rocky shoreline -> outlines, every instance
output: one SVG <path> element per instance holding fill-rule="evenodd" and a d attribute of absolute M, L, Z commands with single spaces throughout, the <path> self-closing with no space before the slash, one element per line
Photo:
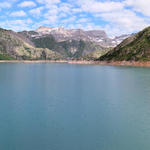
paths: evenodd
<path fill-rule="evenodd" d="M 82 61 L 78 60 L 79 61 L 75 60 L 70 61 L 64 60 L 55 60 L 57 61 L 53 60 L 0 60 L 0 63 L 62 63 L 77 64 L 94 65 L 101 65 L 116 66 L 129 66 L 150 67 L 150 61 L 145 61 L 141 62 L 137 61 L 90 61 L 80 60 Z"/>

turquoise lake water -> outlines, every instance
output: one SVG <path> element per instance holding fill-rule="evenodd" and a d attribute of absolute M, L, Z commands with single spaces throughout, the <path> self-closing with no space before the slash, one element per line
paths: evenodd
<path fill-rule="evenodd" d="M 0 66 L 0 150 L 150 150 L 150 68 L 104 66 L 92 65 L 81 65 L 44 63 L 30 64 L 16 63 L 12 64 L 8 63 L 1 63 Z"/>

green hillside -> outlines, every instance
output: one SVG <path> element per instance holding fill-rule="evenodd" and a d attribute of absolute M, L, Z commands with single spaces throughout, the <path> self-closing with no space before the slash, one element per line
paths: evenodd
<path fill-rule="evenodd" d="M 142 31 L 134 35 L 133 35 L 125 40 L 119 45 L 111 51 L 106 54 L 98 59 L 96 60 L 101 60 L 101 61 L 105 60 L 110 61 L 150 61 L 150 27 L 149 27 L 147 28 L 146 28 Z"/>
<path fill-rule="evenodd" d="M 29 40 L 22 37 L 18 34 L 12 31 L 8 30 L 0 29 L 0 59 L 17 59 L 21 60 L 22 59 L 26 60 L 39 59 L 52 59 L 54 60 L 59 59 L 63 59 L 62 55 L 57 52 L 52 51 L 46 48 L 36 48 L 28 42 L 27 41 Z"/>
<path fill-rule="evenodd" d="M 97 50 L 102 50 L 102 52 L 105 48 L 92 42 L 80 40 L 80 41 L 75 40 L 71 40 L 67 41 L 57 42 L 52 35 L 49 35 L 44 37 L 38 38 L 32 38 L 32 41 L 36 47 L 41 48 L 47 48 L 57 52 L 61 54 L 65 57 L 68 57 L 76 59 L 76 58 L 80 58 L 88 54 L 89 53 L 93 52 Z"/>

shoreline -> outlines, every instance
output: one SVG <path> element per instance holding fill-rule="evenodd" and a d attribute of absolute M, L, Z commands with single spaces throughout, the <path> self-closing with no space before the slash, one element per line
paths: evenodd
<path fill-rule="evenodd" d="M 139 61 L 93 61 L 77 60 L 55 60 L 57 61 L 53 60 L 0 60 L 0 63 L 61 63 L 76 64 L 91 65 L 100 65 L 115 66 L 130 66 L 145 67 L 150 67 L 150 61 L 141 62 Z"/>

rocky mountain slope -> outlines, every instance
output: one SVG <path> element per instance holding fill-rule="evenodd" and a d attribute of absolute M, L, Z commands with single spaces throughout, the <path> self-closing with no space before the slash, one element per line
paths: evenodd
<path fill-rule="evenodd" d="M 106 51 L 115 46 L 128 36 L 129 35 L 119 36 L 121 37 L 116 37 L 113 39 L 109 38 L 106 33 L 102 30 L 96 30 L 86 31 L 79 29 L 66 29 L 62 27 L 53 28 L 51 27 L 41 27 L 34 31 L 24 31 L 19 33 L 19 34 L 24 36 L 32 41 L 32 43 L 36 46 L 34 47 L 43 48 L 47 48 L 52 50 L 58 52 L 66 58 L 71 59 L 77 59 L 84 58 L 90 54 L 99 51 L 98 53 L 100 54 L 104 54 L 103 51 Z"/>
<path fill-rule="evenodd" d="M 74 59 L 95 59 L 103 55 L 107 52 L 119 42 L 124 39 L 127 35 L 123 36 L 117 37 L 113 39 L 109 38 L 105 32 L 101 30 L 96 30 L 86 31 L 79 29 L 67 29 L 60 27 L 56 28 L 46 27 L 41 27 L 34 31 L 25 31 L 17 33 L 10 30 L 0 29 L 0 59 L 54 59 L 52 60 L 59 59 L 65 59 L 69 60 Z"/>
<path fill-rule="evenodd" d="M 52 51 L 48 49 L 40 48 L 35 48 L 33 43 L 27 38 L 19 34 L 9 30 L 0 29 L 0 57 L 1 61 L 3 59 L 59 59 L 63 57 L 58 53 L 53 51 Z"/>
<path fill-rule="evenodd" d="M 114 37 L 112 40 L 112 43 L 116 44 L 115 45 L 115 46 L 119 45 L 122 41 L 131 36 L 130 34 L 125 34 L 123 35 Z"/>
<path fill-rule="evenodd" d="M 110 46 L 114 46 L 112 42 L 111 44 L 111 39 L 106 35 L 105 31 L 101 30 L 83 31 L 85 30 L 79 29 L 66 29 L 62 27 L 53 28 L 49 27 L 42 27 L 38 28 L 35 32 L 36 32 L 39 34 L 34 36 L 35 37 L 49 35 L 53 35 L 53 36 L 57 42 L 67 41 L 69 40 L 73 40 L 80 41 L 78 40 L 86 41 L 95 42 L 100 44 L 100 45 L 105 47 Z"/>
<path fill-rule="evenodd" d="M 106 33 L 105 31 L 101 30 L 93 30 L 85 31 L 81 29 L 66 29 L 62 27 L 46 27 L 42 26 L 40 27 L 34 31 L 29 33 L 32 38 L 39 38 L 44 36 L 51 35 L 54 37 L 57 42 L 59 42 L 71 40 L 75 40 L 80 41 L 78 40 L 94 42 L 98 44 L 103 47 L 114 47 L 122 42 L 122 40 L 123 40 L 129 36 L 130 35 L 123 35 L 113 38 L 109 38 Z"/>
<path fill-rule="evenodd" d="M 142 31 L 124 40 L 124 41 L 111 51 L 106 54 L 98 59 L 99 60 L 116 61 L 146 61 L 150 61 L 150 27 L 149 27 L 147 28 L 146 28 Z"/>

